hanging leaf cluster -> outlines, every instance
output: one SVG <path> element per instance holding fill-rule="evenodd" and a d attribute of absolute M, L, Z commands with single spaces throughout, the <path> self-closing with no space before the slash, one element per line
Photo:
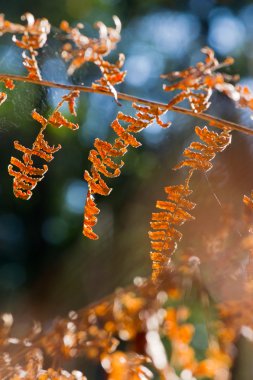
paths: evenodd
<path fill-rule="evenodd" d="M 117 136 L 113 144 L 96 138 L 94 144 L 94 149 L 90 150 L 89 159 L 92 163 L 91 174 L 85 170 L 84 177 L 88 184 L 88 191 L 85 208 L 84 219 L 83 234 L 92 239 L 96 239 L 99 237 L 93 232 L 93 228 L 97 221 L 96 215 L 100 212 L 94 201 L 94 194 L 99 194 L 105 196 L 109 195 L 112 189 L 107 186 L 106 182 L 102 179 L 101 174 L 106 177 L 113 178 L 117 177 L 121 174 L 121 169 L 124 164 L 122 160 L 116 162 L 115 159 L 123 157 L 127 152 L 129 146 L 136 148 L 142 145 L 133 135 L 146 128 L 155 121 L 164 128 L 167 128 L 171 122 L 165 123 L 159 117 L 167 112 L 158 107 L 152 106 L 146 106 L 146 107 L 133 103 L 132 106 L 136 111 L 135 117 L 120 112 L 117 114 L 117 118 L 112 122 L 111 127 Z M 122 124 L 126 124 L 125 128 Z"/>
<path fill-rule="evenodd" d="M 71 113 L 75 114 L 74 103 L 75 98 L 79 96 L 79 91 L 74 91 L 69 94 L 64 96 L 48 119 L 45 118 L 35 110 L 32 111 L 32 118 L 40 124 L 41 128 L 31 148 L 28 148 L 24 146 L 17 141 L 14 141 L 14 145 L 15 149 L 23 153 L 22 161 L 14 157 L 11 157 L 11 162 L 8 168 L 9 174 L 14 177 L 13 182 L 13 190 L 15 197 L 27 200 L 32 196 L 32 190 L 36 187 L 37 183 L 41 181 L 48 170 L 48 167 L 45 163 L 42 168 L 35 167 L 34 164 L 33 156 L 38 157 L 47 162 L 53 161 L 54 156 L 52 155 L 61 149 L 61 145 L 54 146 L 50 146 L 46 140 L 44 134 L 46 129 L 49 124 L 54 127 L 59 128 L 63 126 L 73 130 L 78 129 L 78 125 L 69 121 L 63 116 L 59 110 L 66 101 L 68 103 Z M 19 171 L 13 169 L 14 165 Z"/>

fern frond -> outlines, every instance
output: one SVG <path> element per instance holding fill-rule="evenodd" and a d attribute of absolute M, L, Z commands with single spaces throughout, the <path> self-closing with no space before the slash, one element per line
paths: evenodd
<path fill-rule="evenodd" d="M 97 89 L 104 91 L 110 91 L 113 95 L 116 101 L 117 101 L 117 92 L 114 86 L 119 84 L 123 82 L 125 78 L 126 74 L 126 71 L 122 71 L 119 69 L 121 69 L 123 65 L 125 60 L 125 56 L 121 53 L 118 60 L 116 64 L 113 64 L 100 58 L 94 62 L 99 68 L 102 74 L 102 78 L 98 79 L 95 83 L 92 84 L 92 88 Z"/>
<path fill-rule="evenodd" d="M 202 128 L 196 126 L 195 131 L 196 135 L 204 142 L 192 142 L 190 146 L 184 150 L 183 155 L 185 159 L 177 165 L 175 166 L 175 170 L 182 168 L 184 166 L 188 166 L 194 169 L 202 170 L 206 172 L 213 167 L 212 161 L 218 152 L 222 152 L 231 142 L 231 136 L 229 131 L 223 131 L 219 134 L 215 132 L 211 131 L 206 127 Z"/>
<path fill-rule="evenodd" d="M 223 131 L 219 134 L 215 132 L 211 131 L 206 127 L 202 128 L 196 126 L 195 131 L 196 135 L 204 142 L 192 142 L 189 147 L 184 150 L 183 155 L 186 158 L 173 169 L 177 170 L 185 166 L 188 166 L 194 169 L 202 170 L 206 172 L 210 170 L 213 166 L 211 162 L 214 158 L 218 152 L 222 152 L 231 142 L 231 136 L 229 131 Z"/>
<path fill-rule="evenodd" d="M 85 214 L 83 226 L 83 234 L 90 239 L 94 240 L 98 239 L 98 235 L 94 233 L 92 229 L 97 222 L 97 218 L 96 216 L 100 211 L 96 206 L 95 202 L 94 202 L 92 194 L 88 191 L 86 199 L 85 210 Z"/>
<path fill-rule="evenodd" d="M 55 111 L 50 117 L 48 120 L 49 123 L 53 126 L 57 128 L 61 128 L 63 126 L 73 130 L 75 130 L 79 128 L 78 124 L 73 123 L 69 121 L 62 115 L 60 111 Z"/>
<path fill-rule="evenodd" d="M 9 174 L 14 177 L 13 182 L 13 191 L 15 196 L 28 201 L 32 195 L 32 191 L 43 178 L 48 169 L 48 166 L 44 164 L 42 168 L 38 168 L 34 166 L 33 155 L 47 162 L 52 161 L 55 153 L 61 149 L 61 145 L 54 146 L 50 146 L 46 140 L 44 134 L 44 132 L 49 124 L 55 127 L 59 128 L 63 126 L 75 130 L 79 128 L 78 124 L 74 124 L 63 117 L 59 110 L 63 103 L 67 102 L 72 113 L 76 114 L 75 109 L 75 98 L 79 96 L 79 91 L 73 91 L 69 94 L 64 96 L 57 106 L 50 117 L 47 119 L 40 114 L 35 110 L 32 111 L 32 118 L 36 121 L 41 124 L 41 129 L 34 142 L 31 149 L 24 146 L 17 141 L 14 142 L 15 149 L 23 153 L 22 162 L 15 157 L 11 157 L 11 162 L 8 168 Z M 13 169 L 14 165 L 19 171 Z"/>
<path fill-rule="evenodd" d="M 156 207 L 162 211 L 152 214 L 151 223 L 152 231 L 148 232 L 151 240 L 151 246 L 152 250 L 150 254 L 152 262 L 152 277 L 153 281 L 157 281 L 165 269 L 169 267 L 171 258 L 177 247 L 177 244 L 183 236 L 178 230 L 177 227 L 194 218 L 189 212 L 197 205 L 187 199 L 193 191 L 189 189 L 189 183 L 192 175 L 195 170 L 200 170 L 206 172 L 210 170 L 213 166 L 211 162 L 218 152 L 222 152 L 231 142 L 231 136 L 229 131 L 225 130 L 219 134 L 213 131 L 209 131 L 207 127 L 201 128 L 196 126 L 195 132 L 202 142 L 192 142 L 189 147 L 183 151 L 184 160 L 173 168 L 176 170 L 186 166 L 190 168 L 189 172 L 184 185 L 180 185 L 165 187 L 165 191 L 167 194 L 167 201 L 157 201 Z"/>
<path fill-rule="evenodd" d="M 68 94 L 63 96 L 62 101 L 63 102 L 67 102 L 68 104 L 69 111 L 72 115 L 77 116 L 76 109 L 76 100 L 80 95 L 80 91 L 78 90 L 73 90 Z"/>
<path fill-rule="evenodd" d="M 120 34 L 121 30 L 121 22 L 115 15 L 113 18 L 115 24 L 115 28 L 110 28 L 101 22 L 96 23 L 95 26 L 99 31 L 99 38 L 90 38 L 80 32 L 80 31 L 84 26 L 80 23 L 72 29 L 67 21 L 62 21 L 60 27 L 63 31 L 67 33 L 67 37 L 74 45 L 74 46 L 67 42 L 63 47 L 62 56 L 65 61 L 70 61 L 70 65 L 68 69 L 68 74 L 71 75 L 86 62 L 94 62 L 100 60 L 102 61 L 96 65 L 100 66 L 103 61 L 103 57 L 109 55 L 111 51 L 115 49 L 121 38 Z M 123 61 L 123 55 L 120 54 L 119 61 Z M 117 66 L 122 65 L 122 62 L 117 64 Z"/>
<path fill-rule="evenodd" d="M 119 176 L 121 172 L 121 169 L 124 164 L 123 159 L 116 163 L 113 159 L 122 157 L 127 153 L 129 145 L 137 149 L 141 144 L 135 137 L 133 134 L 137 133 L 151 124 L 156 121 L 164 128 L 170 126 L 170 123 L 165 123 L 160 120 L 160 116 L 166 113 L 168 110 L 162 110 L 158 107 L 152 106 L 140 106 L 134 103 L 132 106 L 136 111 L 135 117 L 127 115 L 121 112 L 117 113 L 117 118 L 111 123 L 111 127 L 117 136 L 113 144 L 96 138 L 94 144 L 94 149 L 90 150 L 89 159 L 92 163 L 91 174 L 85 170 L 84 177 L 88 184 L 88 194 L 84 214 L 84 219 L 83 234 L 92 239 L 97 239 L 98 237 L 92 230 L 97 221 L 97 218 L 94 219 L 94 214 L 91 213 L 89 207 L 91 196 L 96 194 L 105 195 L 103 196 L 109 195 L 112 189 L 108 187 L 104 180 L 100 177 L 102 175 L 108 178 L 114 178 Z M 96 207 L 93 197 L 92 198 L 92 205 Z M 126 127 L 121 126 L 124 123 Z"/>
<path fill-rule="evenodd" d="M 17 198 L 21 198 L 27 200 L 32 196 L 32 190 L 36 187 L 37 183 L 41 181 L 48 169 L 48 165 L 43 165 L 43 168 L 37 168 L 33 166 L 34 162 L 33 161 L 32 156 L 37 156 L 49 162 L 54 158 L 52 154 L 56 152 L 62 147 L 59 145 L 56 147 L 52 146 L 52 147 L 49 146 L 45 139 L 42 131 L 40 131 L 31 149 L 27 148 L 22 145 L 17 141 L 14 142 L 14 147 L 23 153 L 22 162 L 14 157 L 11 157 L 11 163 L 8 167 L 8 171 L 10 175 L 14 177 L 13 184 L 13 190 L 14 194 Z M 20 170 L 18 171 L 13 171 L 13 164 Z"/>
<path fill-rule="evenodd" d="M 206 55 L 205 62 L 199 62 L 194 66 L 182 71 L 178 71 L 160 76 L 170 81 L 177 81 L 170 85 L 164 85 L 163 88 L 166 91 L 174 91 L 176 90 L 181 91 L 168 103 L 168 107 L 171 107 L 178 103 L 182 102 L 183 100 L 188 99 L 192 110 L 196 113 L 201 113 L 208 109 L 210 105 L 209 101 L 213 91 L 213 89 L 219 89 L 224 88 L 231 84 L 226 82 L 238 80 L 238 77 L 234 77 L 218 72 L 219 69 L 233 64 L 234 60 L 230 57 L 228 57 L 221 63 L 215 58 L 214 51 L 208 47 L 206 47 L 201 50 Z"/>
<path fill-rule="evenodd" d="M 24 67 L 28 70 L 28 78 L 36 80 L 40 80 L 42 79 L 41 75 L 36 58 L 38 54 L 37 50 L 43 47 L 46 43 L 48 34 L 50 33 L 50 25 L 47 19 L 35 19 L 33 15 L 27 12 L 22 16 L 22 20 L 27 20 L 27 25 L 23 29 L 21 33 L 23 34 L 21 40 L 17 39 L 15 34 L 12 39 L 15 44 L 22 49 L 29 51 L 29 57 L 24 50 L 22 54 Z"/>
<path fill-rule="evenodd" d="M 152 250 L 150 254 L 152 262 L 152 278 L 155 282 L 163 271 L 169 266 L 171 257 L 177 248 L 177 243 L 182 239 L 182 234 L 178 231 L 177 227 L 194 218 L 189 212 L 197 205 L 187 199 L 193 191 L 189 189 L 189 181 L 192 174 L 192 170 L 186 180 L 184 185 L 169 186 L 164 188 L 167 195 L 167 201 L 157 201 L 156 205 L 157 209 L 162 210 L 162 211 L 152 214 L 151 223 L 150 222 L 152 230 L 148 233 L 151 240 L 151 244 Z"/>
<path fill-rule="evenodd" d="M 67 43 L 63 46 L 62 57 L 65 61 L 71 61 L 68 70 L 68 74 L 71 75 L 78 69 L 87 62 L 92 62 L 99 68 L 103 76 L 94 83 L 93 83 L 92 87 L 98 89 L 111 92 L 117 102 L 117 93 L 114 86 L 123 82 L 126 74 L 126 72 L 121 70 L 125 59 L 124 54 L 120 54 L 117 62 L 113 64 L 103 58 L 108 55 L 109 55 L 111 51 L 115 49 L 118 42 L 120 41 L 121 23 L 118 17 L 114 16 L 113 19 L 115 24 L 115 28 L 108 28 L 104 23 L 100 22 L 96 23 L 95 26 L 98 30 L 99 34 L 99 38 L 90 38 L 81 33 L 80 30 L 83 26 L 82 24 L 78 24 L 75 28 L 71 28 L 67 22 L 63 21 L 60 26 L 61 29 L 67 33 L 67 38 L 72 42 L 74 46 L 69 43 Z"/>

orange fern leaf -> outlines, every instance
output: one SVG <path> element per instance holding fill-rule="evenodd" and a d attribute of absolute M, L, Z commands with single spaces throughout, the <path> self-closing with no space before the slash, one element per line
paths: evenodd
<path fill-rule="evenodd" d="M 20 48 L 28 51 L 30 56 L 27 56 L 24 51 L 22 55 L 23 59 L 23 64 L 26 68 L 28 72 L 28 78 L 37 80 L 41 80 L 41 74 L 38 65 L 36 57 L 39 53 L 35 50 L 42 48 L 45 44 L 47 40 L 47 37 L 50 32 L 50 25 L 47 19 L 44 18 L 35 20 L 34 16 L 30 13 L 26 13 L 22 16 L 22 20 L 26 20 L 27 24 L 22 31 L 23 36 L 19 41 L 14 34 L 13 39 L 12 37 L 14 43 Z"/>
<path fill-rule="evenodd" d="M 73 91 L 63 97 L 52 114 L 48 119 L 45 118 L 35 110 L 32 111 L 32 118 L 36 121 L 41 124 L 41 129 L 31 149 L 24 146 L 17 141 L 14 142 L 14 148 L 23 153 L 22 158 L 23 162 L 14 157 L 11 157 L 11 163 L 8 167 L 9 174 L 14 177 L 13 182 L 13 192 L 16 197 L 27 200 L 32 196 L 32 191 L 43 178 L 48 169 L 48 165 L 43 165 L 43 168 L 38 168 L 34 167 L 33 156 L 35 156 L 47 162 L 52 161 L 56 152 L 61 149 L 61 145 L 54 146 L 50 146 L 46 140 L 43 133 L 47 127 L 49 123 L 55 127 L 59 128 L 63 126 L 75 130 L 79 128 L 78 124 L 74 124 L 63 117 L 59 110 L 63 103 L 67 101 L 71 112 L 75 113 L 75 98 L 79 96 L 79 91 Z M 13 170 L 13 165 L 17 167 L 19 171 Z"/>
<path fill-rule="evenodd" d="M 80 31 L 83 27 L 83 25 L 79 23 L 75 28 L 70 28 L 68 21 L 62 21 L 60 27 L 63 31 L 67 33 L 67 38 L 74 43 L 74 48 L 70 43 L 66 43 L 63 48 L 62 55 L 63 59 L 67 61 L 72 61 L 68 69 L 68 74 L 72 75 L 76 69 L 77 69 L 87 62 L 94 62 L 100 60 L 102 61 L 97 63 L 99 67 L 103 61 L 103 56 L 109 55 L 111 51 L 115 49 L 119 40 L 120 42 L 121 22 L 115 15 L 113 18 L 115 24 L 115 28 L 109 28 L 101 22 L 96 23 L 95 26 L 99 31 L 99 38 L 90 38 L 81 33 Z M 124 55 L 120 55 L 119 61 L 122 61 Z M 117 66 L 122 65 L 119 62 Z"/>
<path fill-rule="evenodd" d="M 126 71 L 120 71 L 124 63 L 125 57 L 121 52 L 118 62 L 115 64 L 113 64 L 103 59 L 99 59 L 94 62 L 100 69 L 103 77 L 95 81 L 97 82 L 92 84 L 92 87 L 95 88 L 106 91 L 110 91 L 114 96 L 114 97 L 117 102 L 117 92 L 114 86 L 123 82 L 125 78 L 126 74 Z"/>
<path fill-rule="evenodd" d="M 226 83 L 238 79 L 238 77 L 234 77 L 217 72 L 220 68 L 233 64 L 234 60 L 230 57 L 228 57 L 221 63 L 215 58 L 214 51 L 207 47 L 206 47 L 201 50 L 206 56 L 205 62 L 198 62 L 195 67 L 190 67 L 187 69 L 182 71 L 178 71 L 160 76 L 171 81 L 177 80 L 171 85 L 164 85 L 163 88 L 166 91 L 173 91 L 178 90 L 181 92 L 173 98 L 168 104 L 168 107 L 173 107 L 176 103 L 180 103 L 187 98 L 193 111 L 197 113 L 203 112 L 209 108 L 210 104 L 209 100 L 214 89 L 221 90 L 221 88 L 226 88 L 231 83 Z"/>
<path fill-rule="evenodd" d="M 79 125 L 75 123 L 71 122 L 64 117 L 59 110 L 65 101 L 66 103 L 67 101 L 70 113 L 76 116 L 76 112 L 75 108 L 76 104 L 75 105 L 76 98 L 78 98 L 80 94 L 80 91 L 76 90 L 72 90 L 69 94 L 63 96 L 62 99 L 54 111 L 49 118 L 47 122 L 51 124 L 53 126 L 57 128 L 61 128 L 63 126 L 73 130 L 77 130 L 79 127 Z"/>
<path fill-rule="evenodd" d="M 87 170 L 86 170 L 84 174 L 84 179 L 87 181 L 89 190 L 90 190 L 91 194 L 98 194 L 106 196 L 109 195 L 112 189 L 108 187 L 104 180 L 102 179 L 97 170 L 93 167 L 92 166 L 91 173 L 92 174 L 91 176 Z M 86 216 L 86 208 L 85 210 L 85 218 Z"/>
<path fill-rule="evenodd" d="M 76 90 L 73 90 L 68 94 L 62 97 L 63 101 L 68 103 L 69 111 L 72 115 L 77 116 L 75 106 L 76 108 L 76 100 L 80 95 L 80 91 Z"/>
<path fill-rule="evenodd" d="M 75 28 L 71 28 L 65 20 L 61 23 L 60 28 L 67 33 L 67 38 L 74 44 L 74 48 L 70 43 L 67 43 L 63 46 L 62 57 L 65 61 L 71 61 L 68 70 L 68 74 L 71 75 L 86 62 L 92 62 L 99 68 L 102 74 L 102 78 L 98 79 L 92 86 L 98 89 L 111 92 L 114 96 L 114 97 L 117 102 L 117 93 L 114 87 L 116 85 L 123 82 L 126 74 L 126 71 L 121 71 L 125 58 L 123 54 L 120 54 L 117 62 L 113 64 L 105 60 L 104 57 L 110 54 L 110 52 L 116 48 L 117 43 L 120 39 L 121 25 L 120 20 L 115 15 L 113 18 L 115 24 L 115 28 L 108 28 L 104 23 L 100 22 L 96 23 L 95 26 L 99 32 L 99 38 L 90 38 L 81 33 L 80 29 L 84 28 L 82 24 L 78 24 Z"/>
<path fill-rule="evenodd" d="M 23 64 L 24 66 L 27 70 L 29 74 L 28 73 L 28 78 L 34 79 L 37 80 L 42 80 L 36 57 L 39 54 L 35 51 L 34 50 L 31 54 L 31 57 L 28 57 L 24 51 L 22 54 L 23 60 Z"/>
<path fill-rule="evenodd" d="M 73 130 L 75 130 L 79 128 L 78 124 L 73 123 L 69 121 L 62 115 L 60 111 L 55 111 L 50 117 L 48 120 L 49 123 L 53 126 L 57 128 L 61 128 L 63 126 Z"/>
<path fill-rule="evenodd" d="M 218 152 L 222 152 L 231 142 L 231 136 L 229 131 L 225 130 L 219 134 L 213 131 L 209 131 L 207 127 L 201 128 L 196 126 L 195 132 L 202 142 L 192 142 L 189 147 L 184 150 L 184 160 L 173 169 L 177 170 L 185 166 L 190 168 L 184 185 L 179 185 L 166 187 L 164 191 L 168 194 L 166 201 L 158 201 L 156 206 L 161 212 L 152 214 L 151 223 L 152 231 L 149 232 L 152 250 L 150 254 L 152 262 L 152 280 L 157 281 L 165 269 L 169 267 L 171 257 L 177 248 L 177 244 L 180 240 L 182 236 L 177 227 L 194 218 L 189 212 L 195 207 L 195 203 L 191 202 L 186 198 L 193 192 L 189 188 L 189 183 L 192 175 L 195 170 L 200 170 L 206 172 L 212 168 L 212 161 Z"/>
<path fill-rule="evenodd" d="M 33 145 L 32 149 L 27 148 L 22 145 L 17 141 L 14 142 L 14 147 L 23 153 L 23 162 L 22 162 L 14 157 L 11 157 L 11 163 L 8 167 L 8 171 L 10 175 L 14 177 L 13 184 L 13 190 L 15 197 L 27 200 L 31 198 L 32 194 L 32 190 L 36 187 L 37 183 L 41 181 L 48 169 L 48 165 L 43 165 L 43 168 L 37 168 L 33 166 L 33 161 L 32 156 L 37 156 L 49 162 L 54 158 L 52 154 L 56 152 L 62 147 L 59 145 L 56 147 L 52 146 L 52 147 L 49 146 L 45 139 L 42 131 L 41 130 Z M 18 171 L 13 170 L 13 165 L 17 167 L 20 170 Z"/>
<path fill-rule="evenodd" d="M 131 145 L 131 146 L 136 148 L 142 145 L 141 144 L 132 134 L 131 134 L 124 129 L 119 122 L 121 114 L 120 116 L 118 113 L 118 119 L 116 119 L 112 122 L 111 126 L 112 128 L 119 137 L 119 140 L 124 143 L 122 144 L 125 146 Z"/>
<path fill-rule="evenodd" d="M 171 121 L 166 123 L 161 120 L 160 117 L 166 114 L 167 110 L 162 109 L 157 106 L 141 106 L 135 103 L 132 104 L 133 108 L 134 108 L 138 111 L 136 114 L 137 119 L 140 123 L 141 125 L 141 120 L 144 124 L 143 128 L 147 127 L 146 126 L 145 121 L 151 123 L 155 122 L 156 120 L 157 124 L 163 128 L 167 128 L 171 125 Z M 138 123 L 136 120 L 133 124 L 133 128 L 129 126 L 129 131 L 135 132 L 133 131 L 139 132 L 141 129 L 136 130 L 135 128 L 138 127 Z"/>
<path fill-rule="evenodd" d="M 32 111 L 32 116 L 34 120 L 38 121 L 42 126 L 43 128 L 47 128 L 46 127 L 48 123 L 48 120 L 46 119 L 35 110 Z"/>
<path fill-rule="evenodd" d="M 203 141 L 203 143 L 197 142 L 192 142 L 188 148 L 184 150 L 183 154 L 186 158 L 174 168 L 176 170 L 181 168 L 184 166 L 188 166 L 195 169 L 206 171 L 210 170 L 213 166 L 211 162 L 214 158 L 218 152 L 222 152 L 231 142 L 231 136 L 229 131 L 223 131 L 219 134 L 213 131 L 209 131 L 207 127 L 201 128 L 196 126 L 195 132 L 199 138 Z"/>
<path fill-rule="evenodd" d="M 86 199 L 85 210 L 85 214 L 83 226 L 83 234 L 90 239 L 94 240 L 98 239 L 98 235 L 94 233 L 92 229 L 97 222 L 97 218 L 96 216 L 100 211 L 96 206 L 95 202 L 94 202 L 92 194 L 91 194 L 89 190 Z"/>
<path fill-rule="evenodd" d="M 94 148 L 89 155 L 89 159 L 92 163 L 91 174 L 85 170 L 84 177 L 88 184 L 88 195 L 84 212 L 84 219 L 83 234 L 88 237 L 96 240 L 98 237 L 92 230 L 97 221 L 97 218 L 94 219 L 89 207 L 90 201 L 90 197 L 95 194 L 105 195 L 109 195 L 112 189 L 108 187 L 104 180 L 100 177 L 102 175 L 109 178 L 114 178 L 120 175 L 122 166 L 124 165 L 124 161 L 116 162 L 113 160 L 116 158 L 123 157 L 128 150 L 129 145 L 135 148 L 141 146 L 141 143 L 132 135 L 147 127 L 155 121 L 158 121 L 163 128 L 168 127 L 171 123 L 165 123 L 160 120 L 160 116 L 168 111 L 166 110 L 162 110 L 155 106 L 140 106 L 134 103 L 133 107 L 136 111 L 135 117 L 127 115 L 121 112 L 117 113 L 117 118 L 112 122 L 111 126 L 117 136 L 113 144 L 103 141 L 99 139 L 95 139 Z M 92 197 L 93 206 L 98 210 Z M 128 126 L 124 127 L 121 124 L 125 123 Z"/>
<path fill-rule="evenodd" d="M 192 173 L 192 171 L 186 180 L 184 185 L 181 185 L 165 187 L 165 191 L 167 194 L 167 201 L 157 201 L 156 207 L 162 211 L 152 214 L 151 223 L 151 227 L 153 231 L 148 232 L 151 240 L 152 251 L 150 254 L 152 262 L 152 267 L 153 271 L 151 279 L 156 280 L 165 269 L 169 266 L 171 257 L 177 248 L 177 243 L 182 239 L 182 234 L 177 229 L 177 227 L 194 218 L 188 211 L 192 210 L 197 205 L 187 199 L 193 191 L 189 189 L 189 181 Z"/>

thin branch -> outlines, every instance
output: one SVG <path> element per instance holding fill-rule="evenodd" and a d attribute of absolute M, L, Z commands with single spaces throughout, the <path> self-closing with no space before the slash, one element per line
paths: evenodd
<path fill-rule="evenodd" d="M 241 125 L 222 119 L 213 116 L 209 114 L 200 113 L 196 113 L 191 110 L 176 106 L 168 108 L 167 104 L 159 102 L 149 100 L 130 95 L 124 93 L 118 92 L 118 99 L 139 103 L 144 105 L 153 106 L 157 106 L 160 108 L 165 109 L 167 108 L 171 111 L 187 115 L 201 119 L 207 121 L 211 126 L 216 127 L 220 129 L 228 128 L 229 129 L 238 131 L 249 135 L 253 135 L 253 130 L 245 126 Z M 74 85 L 69 85 L 42 80 L 37 80 L 22 76 L 18 75 L 6 74 L 0 74 L 0 81 L 4 79 L 10 79 L 16 81 L 27 82 L 43 86 L 62 89 L 71 90 L 77 90 L 88 93 L 93 93 L 105 95 L 110 96 L 114 96 L 111 92 L 99 89 L 86 86 Z"/>

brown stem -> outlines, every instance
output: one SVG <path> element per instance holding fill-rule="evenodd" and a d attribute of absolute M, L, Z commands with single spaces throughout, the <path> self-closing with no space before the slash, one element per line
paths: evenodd
<path fill-rule="evenodd" d="M 196 113 L 191 110 L 176 106 L 171 106 L 169 110 L 201 119 L 207 121 L 211 126 L 216 127 L 220 129 L 224 129 L 226 128 L 244 133 L 249 135 L 253 135 L 253 130 L 245 126 L 241 125 L 225 120 L 215 117 L 209 114 L 200 113 Z M 10 79 L 16 81 L 27 82 L 49 87 L 70 90 L 77 90 L 88 93 L 95 93 L 110 96 L 114 96 L 111 92 L 99 89 L 86 86 L 74 85 L 69 85 L 57 83 L 49 81 L 41 80 L 37 80 L 22 76 L 18 75 L 6 74 L 0 74 L 0 81 L 4 79 Z M 149 100 L 130 95 L 124 93 L 118 92 L 118 99 L 139 103 L 144 105 L 153 106 L 157 106 L 162 109 L 168 108 L 168 105 L 164 103 Z"/>

